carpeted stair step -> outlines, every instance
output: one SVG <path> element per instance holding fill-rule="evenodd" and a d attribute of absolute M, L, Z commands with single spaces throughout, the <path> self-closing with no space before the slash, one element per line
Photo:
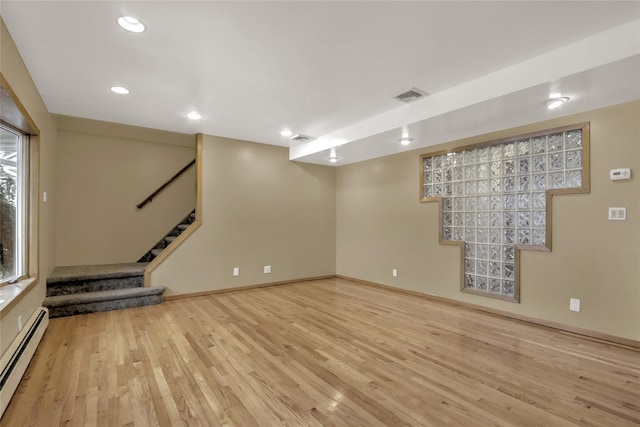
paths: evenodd
<path fill-rule="evenodd" d="M 190 225 L 191 224 L 179 224 L 177 227 L 181 232 L 187 229 Z"/>
<path fill-rule="evenodd" d="M 164 239 L 167 245 L 171 244 L 177 237 L 178 236 L 166 236 Z"/>
<path fill-rule="evenodd" d="M 77 294 L 53 296 L 45 298 L 43 306 L 49 308 L 49 316 L 52 318 L 106 311 L 157 304 L 163 302 L 163 294 L 166 288 L 161 286 L 159 287 L 131 288 L 79 293 Z"/>
<path fill-rule="evenodd" d="M 144 269 L 148 263 L 129 263 L 127 264 L 95 265 L 91 266 L 78 266 L 56 267 L 47 280 L 47 291 L 46 295 L 49 297 L 87 292 L 91 292 L 140 287 L 144 286 L 143 278 L 144 274 Z"/>
<path fill-rule="evenodd" d="M 163 250 L 164 249 L 156 248 L 151 250 L 151 254 L 155 257 L 157 257 Z"/>

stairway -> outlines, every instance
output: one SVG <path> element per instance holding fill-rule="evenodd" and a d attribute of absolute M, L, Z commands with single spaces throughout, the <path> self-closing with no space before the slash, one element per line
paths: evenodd
<path fill-rule="evenodd" d="M 131 263 L 127 264 L 57 267 L 47 280 L 47 291 L 43 306 L 48 308 L 50 317 L 60 317 L 156 304 L 162 303 L 165 287 L 144 287 L 144 269 L 147 263 Z"/>
<path fill-rule="evenodd" d="M 186 229 L 195 221 L 195 210 L 189 214 L 177 225 L 171 230 L 150 250 L 138 260 L 139 263 L 146 262 L 146 263 L 151 262 L 155 258 Z"/>

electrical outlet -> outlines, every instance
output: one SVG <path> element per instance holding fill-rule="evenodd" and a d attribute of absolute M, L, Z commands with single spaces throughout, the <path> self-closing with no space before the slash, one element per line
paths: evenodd
<path fill-rule="evenodd" d="M 18 324 L 18 332 L 19 332 L 23 329 L 22 316 L 20 316 L 22 315 L 18 316 L 17 320 Z"/>
<path fill-rule="evenodd" d="M 233 270 L 233 276 L 239 276 L 239 269 L 238 267 L 234 267 Z"/>
<path fill-rule="evenodd" d="M 265 266 L 264 267 L 264 273 L 266 274 L 271 273 L 271 266 L 269 265 Z"/>
<path fill-rule="evenodd" d="M 397 269 L 393 268 L 395 269 L 392 269 L 392 275 L 393 277 L 397 277 Z"/>
<path fill-rule="evenodd" d="M 581 304 L 581 303 L 580 299 L 571 298 L 570 300 L 570 304 L 569 308 L 571 311 L 580 312 Z"/>
<path fill-rule="evenodd" d="M 626 219 L 626 208 L 624 207 L 609 207 L 608 214 L 608 219 L 610 220 L 625 221 Z"/>

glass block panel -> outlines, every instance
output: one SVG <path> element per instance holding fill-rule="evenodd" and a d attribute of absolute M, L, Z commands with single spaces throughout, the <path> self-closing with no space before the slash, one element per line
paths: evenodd
<path fill-rule="evenodd" d="M 534 172 L 542 172 L 546 171 L 546 158 L 543 154 L 542 156 L 535 156 L 532 158 L 533 164 L 533 168 Z"/>
<path fill-rule="evenodd" d="M 464 183 L 462 182 L 454 182 L 453 185 L 453 195 L 456 196 L 460 196 L 464 195 Z"/>
<path fill-rule="evenodd" d="M 582 171 L 580 170 L 575 170 L 571 171 L 567 171 L 566 174 L 566 188 L 580 188 L 582 185 Z"/>
<path fill-rule="evenodd" d="M 435 184 L 433 187 L 433 193 L 435 197 L 441 197 L 442 195 L 442 184 Z"/>
<path fill-rule="evenodd" d="M 497 177 L 501 176 L 502 164 L 502 162 L 492 162 L 490 166 L 491 172 L 491 176 L 493 177 Z"/>
<path fill-rule="evenodd" d="M 507 160 L 503 161 L 503 174 L 506 175 L 513 175 L 515 172 L 515 162 L 512 160 Z"/>
<path fill-rule="evenodd" d="M 443 240 L 452 240 L 452 229 L 449 227 L 444 227 L 443 230 Z"/>
<path fill-rule="evenodd" d="M 466 260 L 465 258 L 465 272 L 468 273 L 475 273 L 475 261 L 476 260 L 467 258 Z"/>
<path fill-rule="evenodd" d="M 443 182 L 448 182 L 452 181 L 452 172 L 451 168 L 447 168 L 443 169 L 443 175 L 442 180 L 443 178 Z"/>
<path fill-rule="evenodd" d="M 538 154 L 547 152 L 546 151 L 546 137 L 536 137 L 538 138 L 534 138 L 531 140 L 532 152 L 534 154 Z"/>
<path fill-rule="evenodd" d="M 484 228 L 478 228 L 476 234 L 476 241 L 480 243 L 484 243 L 488 242 L 488 229 Z"/>
<path fill-rule="evenodd" d="M 564 146 L 563 141 L 564 140 L 563 133 L 556 133 L 558 134 L 553 134 L 548 136 L 548 151 L 551 152 L 556 151 L 563 150 Z"/>
<path fill-rule="evenodd" d="M 459 212 L 455 211 L 453 217 L 453 225 L 458 226 L 460 227 L 464 225 L 464 214 L 461 212 Z"/>
<path fill-rule="evenodd" d="M 476 240 L 476 236 L 475 238 L 476 233 L 476 229 L 474 228 L 465 228 L 464 231 L 464 240 L 467 242 L 475 242 Z"/>
<path fill-rule="evenodd" d="M 443 211 L 451 211 L 453 203 L 452 198 L 444 198 L 443 201 L 442 205 L 443 207 Z"/>
<path fill-rule="evenodd" d="M 531 234 L 530 230 L 526 229 L 518 229 L 518 243 L 521 244 L 526 245 L 530 244 Z"/>
<path fill-rule="evenodd" d="M 530 186 L 530 176 L 528 175 L 518 176 L 518 191 L 528 191 Z"/>
<path fill-rule="evenodd" d="M 514 264 L 510 263 L 504 263 L 503 266 L 503 277 L 510 279 L 514 279 Z"/>
<path fill-rule="evenodd" d="M 507 194 L 503 196 L 503 209 L 508 210 L 515 209 L 515 195 L 513 194 Z"/>
<path fill-rule="evenodd" d="M 489 226 L 489 213 L 487 212 L 478 212 L 477 215 L 476 224 L 480 227 L 485 227 Z"/>
<path fill-rule="evenodd" d="M 477 161 L 481 163 L 485 163 L 489 161 L 489 149 L 488 147 L 485 147 L 477 149 Z"/>
<path fill-rule="evenodd" d="M 545 190 L 546 188 L 546 175 L 544 174 L 536 174 L 538 175 L 533 175 L 533 189 L 536 190 Z"/>
<path fill-rule="evenodd" d="M 467 274 L 465 276 L 465 282 L 464 287 L 468 289 L 474 289 L 475 287 L 475 276 Z"/>
<path fill-rule="evenodd" d="M 489 262 L 488 275 L 491 276 L 496 277 L 500 277 L 501 273 L 501 270 L 502 266 L 500 262 L 491 261 Z"/>
<path fill-rule="evenodd" d="M 437 169 L 433 171 L 433 183 L 441 183 L 442 181 L 442 170 L 438 169 Z"/>
<path fill-rule="evenodd" d="M 487 273 L 488 265 L 488 261 L 484 260 L 477 260 L 476 265 L 476 273 L 479 275 L 486 275 Z"/>
<path fill-rule="evenodd" d="M 505 143 L 503 147 L 503 156 L 505 159 L 509 158 L 513 158 L 515 155 L 515 144 L 513 143 Z"/>
<path fill-rule="evenodd" d="M 489 197 L 487 196 L 481 196 L 477 198 L 477 207 L 476 205 L 477 210 L 481 211 L 488 210 L 489 208 Z"/>
<path fill-rule="evenodd" d="M 502 208 L 502 197 L 500 196 L 490 196 L 489 201 L 489 208 L 492 210 L 501 210 Z"/>
<path fill-rule="evenodd" d="M 487 259 L 488 255 L 488 245 L 486 244 L 480 244 L 476 245 L 476 254 L 478 259 Z"/>
<path fill-rule="evenodd" d="M 564 173 L 562 172 L 557 172 L 553 173 L 549 173 L 549 180 L 548 184 L 551 189 L 558 189 L 563 188 L 564 184 Z"/>
<path fill-rule="evenodd" d="M 477 276 L 476 279 L 476 285 L 478 290 L 486 291 L 487 290 L 488 282 L 487 277 L 483 276 Z"/>
<path fill-rule="evenodd" d="M 453 209 L 457 211 L 461 211 L 464 210 L 464 200 L 466 200 L 462 197 L 454 197 L 453 200 Z"/>
<path fill-rule="evenodd" d="M 514 227 L 515 225 L 516 219 L 516 215 L 515 211 L 506 211 L 504 212 L 503 213 L 503 226 L 506 227 Z"/>
<path fill-rule="evenodd" d="M 512 296 L 514 295 L 514 281 L 510 280 L 503 280 L 502 287 L 503 295 Z"/>
<path fill-rule="evenodd" d="M 453 230 L 453 240 L 458 241 L 463 241 L 464 239 L 464 229 L 461 227 L 454 227 Z"/>
<path fill-rule="evenodd" d="M 489 181 L 487 180 L 481 180 L 479 181 L 478 182 L 477 189 L 477 193 L 480 194 L 485 194 L 489 193 Z"/>
<path fill-rule="evenodd" d="M 580 130 L 573 130 L 575 131 L 571 131 L 567 132 L 565 136 L 566 136 L 565 141 L 566 143 L 565 148 L 568 149 L 577 148 L 581 148 L 582 146 L 582 137 L 581 139 L 582 134 Z"/>
<path fill-rule="evenodd" d="M 522 159 L 518 159 L 518 173 L 521 174 L 525 174 L 529 173 L 530 159 L 526 158 Z"/>
<path fill-rule="evenodd" d="M 432 182 L 432 172 L 430 171 L 425 171 L 423 175 L 424 184 L 431 184 Z"/>
<path fill-rule="evenodd" d="M 550 153 L 549 156 L 548 164 L 548 168 L 550 171 L 563 169 L 564 165 L 563 161 L 564 157 L 563 153 Z"/>
<path fill-rule="evenodd" d="M 498 245 L 489 245 L 489 259 L 495 261 L 500 261 L 501 259 L 501 250 L 502 246 Z M 498 272 L 498 277 L 500 273 L 501 272 Z"/>
<path fill-rule="evenodd" d="M 518 211 L 518 227 L 521 228 L 519 227 L 529 228 L 531 225 L 531 213 L 526 211 L 522 212 L 521 210 L 519 213 Z"/>
<path fill-rule="evenodd" d="M 533 193 L 533 205 L 534 209 L 545 209 L 546 205 L 546 193 L 544 192 L 536 192 L 538 193 Z"/>
<path fill-rule="evenodd" d="M 479 179 L 485 179 L 489 178 L 490 174 L 490 172 L 489 165 L 485 163 L 486 164 L 478 164 L 476 167 L 476 177 Z"/>
<path fill-rule="evenodd" d="M 452 195 L 452 184 L 450 183 L 444 183 L 443 186 L 443 197 L 451 197 Z"/>
<path fill-rule="evenodd" d="M 431 185 L 425 185 L 424 188 L 424 197 L 433 197 L 433 186 Z"/>
<path fill-rule="evenodd" d="M 499 228 L 490 228 L 489 231 L 489 243 L 498 244 L 502 243 L 501 242 L 501 229 Z"/>
<path fill-rule="evenodd" d="M 468 211 L 475 211 L 476 209 L 476 198 L 474 197 L 466 197 L 465 200 L 465 209 Z"/>
<path fill-rule="evenodd" d="M 500 161 L 502 158 L 502 147 L 503 146 L 499 145 L 497 146 L 493 146 L 489 147 L 490 160 L 494 161 Z"/>
<path fill-rule="evenodd" d="M 500 228 L 502 223 L 502 212 L 491 212 L 490 215 L 490 227 L 495 228 Z"/>
<path fill-rule="evenodd" d="M 465 246 L 465 256 L 469 258 L 475 258 L 476 256 L 476 245 L 472 243 L 466 243 Z"/>
<path fill-rule="evenodd" d="M 515 234 L 515 229 L 513 228 L 509 228 L 507 229 L 503 229 L 503 243 L 508 245 L 512 245 L 515 244 L 516 237 Z"/>
<path fill-rule="evenodd" d="M 507 178 L 503 178 L 503 191 L 506 192 L 511 192 L 515 191 L 515 177 L 505 177 Z"/>
<path fill-rule="evenodd" d="M 475 222 L 476 216 L 475 212 L 467 212 L 466 214 L 465 212 L 464 223 L 465 227 L 473 227 L 476 225 Z"/>
<path fill-rule="evenodd" d="M 475 195 L 476 193 L 476 181 L 466 181 L 465 184 L 465 194 L 468 195 Z"/>
<path fill-rule="evenodd" d="M 490 277 L 489 280 L 489 290 L 491 293 L 500 294 L 501 292 L 501 280 L 498 278 Z"/>
<path fill-rule="evenodd" d="M 464 179 L 468 181 L 469 180 L 473 180 L 476 178 L 475 173 L 475 166 L 473 165 L 466 165 L 468 166 L 464 166 Z"/>
<path fill-rule="evenodd" d="M 433 162 L 433 169 L 438 169 L 442 167 L 442 156 L 434 156 L 433 158 L 432 156 Z"/>
<path fill-rule="evenodd" d="M 534 229 L 533 232 L 533 244 L 539 246 L 544 246 L 546 243 L 545 239 L 546 237 L 546 233 L 544 229 Z"/>
<path fill-rule="evenodd" d="M 460 181 L 462 181 L 464 178 L 464 168 L 461 166 L 455 166 L 454 168 L 453 166 L 452 174 L 453 180 Z"/>
<path fill-rule="evenodd" d="M 516 142 L 517 146 L 517 155 L 518 157 L 527 156 L 530 154 L 530 140 L 526 140 L 518 141 Z"/>
<path fill-rule="evenodd" d="M 530 193 L 519 193 L 518 196 L 518 209 L 530 209 L 531 207 L 531 200 Z"/>
<path fill-rule="evenodd" d="M 533 214 L 533 226 L 537 228 L 541 228 L 545 227 L 546 223 L 546 212 L 544 211 L 534 211 Z"/>
<path fill-rule="evenodd" d="M 565 154 L 565 164 L 567 169 L 573 169 L 582 167 L 582 150 L 574 150 L 572 151 L 567 151 Z"/>
<path fill-rule="evenodd" d="M 512 246 L 503 246 L 503 261 L 506 263 L 513 263 L 515 259 L 515 248 Z"/>
<path fill-rule="evenodd" d="M 425 171 L 431 169 L 432 167 L 432 157 L 427 157 L 423 159 L 423 167 Z"/>
<path fill-rule="evenodd" d="M 475 150 L 465 150 L 463 153 L 464 156 L 463 159 L 465 165 L 472 164 L 476 162 L 476 154 Z"/>
<path fill-rule="evenodd" d="M 443 218 L 442 216 L 443 226 L 445 227 L 449 227 L 453 224 L 452 221 L 452 213 L 450 212 L 443 212 Z"/>

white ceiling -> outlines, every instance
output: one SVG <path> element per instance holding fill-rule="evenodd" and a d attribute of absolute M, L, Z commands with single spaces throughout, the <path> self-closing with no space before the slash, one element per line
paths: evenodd
<path fill-rule="evenodd" d="M 42 2 L 1 0 L 0 11 L 47 106 L 54 113 L 187 133 L 202 133 L 290 147 L 290 159 L 328 165 L 329 148 L 337 146 L 339 165 L 640 98 L 640 1 L 423 2 L 286 2 L 140 1 Z M 138 34 L 125 32 L 115 24 L 121 15 L 133 15 L 145 23 L 148 31 Z M 428 98 L 404 105 L 392 97 L 413 87 L 429 92 Z M 550 113 L 542 104 L 552 91 L 573 98 L 565 106 Z M 309 143 L 292 143 L 278 133 L 284 128 L 316 138 Z M 413 143 L 405 148 L 398 143 L 403 125 L 408 127 Z M 129 96 L 118 96 L 108 89 L 115 84 L 131 89 Z M 186 118 L 186 113 L 196 109 L 205 117 L 197 123 Z"/>

